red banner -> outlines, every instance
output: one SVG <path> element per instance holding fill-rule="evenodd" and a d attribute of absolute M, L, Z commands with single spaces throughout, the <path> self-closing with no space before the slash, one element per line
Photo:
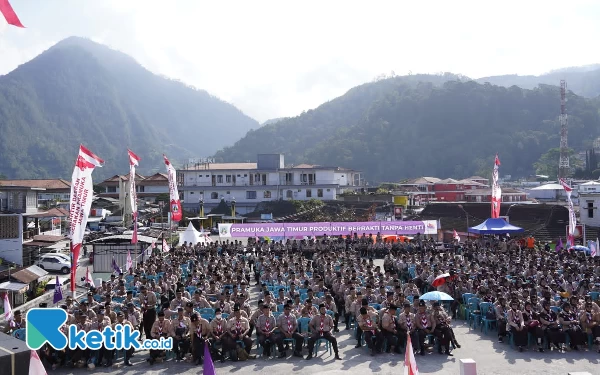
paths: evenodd
<path fill-rule="evenodd" d="M 137 235 L 137 197 L 135 179 L 135 174 L 136 166 L 138 166 L 141 159 L 134 153 L 130 150 L 128 150 L 129 160 L 130 164 L 129 185 L 130 190 L 129 192 L 132 215 L 133 225 L 134 225 L 132 238 L 131 243 L 134 244 L 138 242 Z"/>
<path fill-rule="evenodd" d="M 181 205 L 178 192 L 176 181 L 176 171 L 165 155 L 163 155 L 168 174 L 169 185 L 170 199 L 170 204 L 171 220 L 176 222 L 182 220 L 182 214 Z"/>
<path fill-rule="evenodd" d="M 105 162 L 81 144 L 72 177 L 71 188 L 69 214 L 71 249 L 71 259 L 72 263 L 71 270 L 71 292 L 75 292 L 76 282 L 76 273 L 79 256 L 92 203 L 93 191 L 92 173 L 95 167 L 100 167 Z"/>

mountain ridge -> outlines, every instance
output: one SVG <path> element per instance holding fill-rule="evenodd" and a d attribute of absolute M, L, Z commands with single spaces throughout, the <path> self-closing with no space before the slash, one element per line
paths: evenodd
<path fill-rule="evenodd" d="M 0 173 L 10 178 L 56 177 L 69 178 L 80 142 L 105 159 L 106 165 L 96 173 L 100 178 L 124 172 L 129 167 L 125 149 L 130 148 L 141 156 L 140 173 L 151 173 L 162 170 L 162 152 L 175 162 L 190 157 L 207 156 L 229 143 L 232 136 L 241 136 L 251 129 L 260 127 L 258 123 L 238 109 L 203 90 L 196 89 L 177 81 L 169 80 L 154 74 L 140 65 L 130 56 L 83 38 L 71 37 L 58 43 L 32 60 L 0 78 L 0 132 L 11 141 L 0 144 Z M 211 138 L 210 142 L 204 141 L 208 134 Z"/>

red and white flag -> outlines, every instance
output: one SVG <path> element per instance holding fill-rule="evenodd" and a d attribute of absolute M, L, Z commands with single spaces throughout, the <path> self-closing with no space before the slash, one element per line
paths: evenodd
<path fill-rule="evenodd" d="M 43 364 L 36 351 L 35 350 L 31 350 L 30 360 L 29 371 L 29 375 L 47 375 L 46 371 Z"/>
<path fill-rule="evenodd" d="M 137 208 L 137 197 L 135 180 L 136 168 L 139 164 L 140 158 L 134 153 L 130 150 L 128 150 L 130 168 L 129 181 L 129 194 L 132 213 L 132 218 L 134 225 L 131 243 L 134 244 L 138 242 L 137 233 L 137 217 L 138 213 Z"/>
<path fill-rule="evenodd" d="M 568 207 L 569 217 L 569 223 L 568 228 L 567 241 L 568 247 L 575 246 L 574 240 L 576 229 L 577 221 L 571 196 L 572 192 L 572 189 L 567 183 L 564 179 L 559 179 L 559 182 L 563 187 L 567 196 Z"/>
<path fill-rule="evenodd" d="M 499 172 L 498 167 L 500 166 L 500 162 L 497 154 L 495 158 L 493 173 L 492 178 L 492 185 L 491 208 L 491 218 L 499 218 L 500 214 L 500 210 L 502 199 L 501 193 L 501 189 L 498 182 L 499 178 Z"/>
<path fill-rule="evenodd" d="M 167 243 L 166 239 L 163 238 L 162 243 L 162 248 L 163 252 L 169 252 L 170 250 L 170 248 Z"/>
<path fill-rule="evenodd" d="M 95 285 L 93 280 L 90 276 L 89 269 L 89 267 L 86 267 L 86 271 L 85 282 L 89 284 L 90 286 L 95 288 Z"/>
<path fill-rule="evenodd" d="M 11 322 L 13 319 L 13 314 L 9 298 L 8 293 L 5 292 L 3 301 L 4 305 L 3 307 L 4 309 L 4 319 L 7 321 Z"/>
<path fill-rule="evenodd" d="M 14 26 L 22 28 L 24 28 L 24 27 L 11 5 L 8 0 L 0 0 L 0 12 L 4 17 L 5 18 L 7 23 Z"/>
<path fill-rule="evenodd" d="M 71 249 L 72 260 L 71 275 L 71 292 L 75 293 L 76 283 L 76 274 L 78 261 L 92 202 L 93 194 L 93 188 L 92 173 L 95 167 L 101 167 L 105 162 L 81 144 L 72 177 L 71 188 L 69 214 Z"/>
<path fill-rule="evenodd" d="M 176 171 L 165 155 L 163 155 L 168 174 L 169 185 L 170 201 L 170 206 L 171 220 L 177 222 L 182 219 L 181 205 L 177 188 Z"/>
<path fill-rule="evenodd" d="M 415 359 L 412 344 L 410 335 L 407 335 L 407 341 L 405 350 L 404 373 L 404 375 L 418 375 L 419 373 Z"/>
<path fill-rule="evenodd" d="M 454 239 L 459 242 L 460 242 L 460 237 L 456 231 L 457 230 L 453 230 L 453 239 Z"/>
<path fill-rule="evenodd" d="M 133 263 L 129 249 L 128 252 L 126 264 L 126 269 L 127 271 L 133 267 Z"/>

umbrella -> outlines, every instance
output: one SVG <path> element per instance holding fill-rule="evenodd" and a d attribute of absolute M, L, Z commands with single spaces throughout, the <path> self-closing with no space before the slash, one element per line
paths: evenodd
<path fill-rule="evenodd" d="M 587 247 L 579 245 L 577 245 L 569 248 L 569 250 L 582 251 L 589 255 L 590 253 L 591 255 L 591 250 Z"/>
<path fill-rule="evenodd" d="M 445 301 L 450 301 L 454 300 L 451 296 L 445 293 L 437 291 L 434 291 L 426 293 L 419 297 L 419 299 L 424 300 Z"/>
<path fill-rule="evenodd" d="M 442 285 L 448 281 L 450 281 L 456 278 L 456 275 L 450 275 L 449 273 L 445 273 L 438 276 L 433 280 L 432 285 L 432 286 L 437 287 L 441 285 Z"/>

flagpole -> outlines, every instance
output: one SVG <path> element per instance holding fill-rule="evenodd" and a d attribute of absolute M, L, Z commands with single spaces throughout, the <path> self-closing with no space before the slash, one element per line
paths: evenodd
<path fill-rule="evenodd" d="M 76 301 L 76 286 L 75 282 L 76 282 L 76 278 L 77 266 L 75 258 L 74 259 L 73 254 L 71 251 L 71 265 L 75 270 L 71 272 L 71 281 L 72 285 L 75 285 L 72 289 L 72 297 L 73 301 Z M 71 239 L 70 244 L 70 248 L 72 249 L 73 247 L 73 243 Z"/>

